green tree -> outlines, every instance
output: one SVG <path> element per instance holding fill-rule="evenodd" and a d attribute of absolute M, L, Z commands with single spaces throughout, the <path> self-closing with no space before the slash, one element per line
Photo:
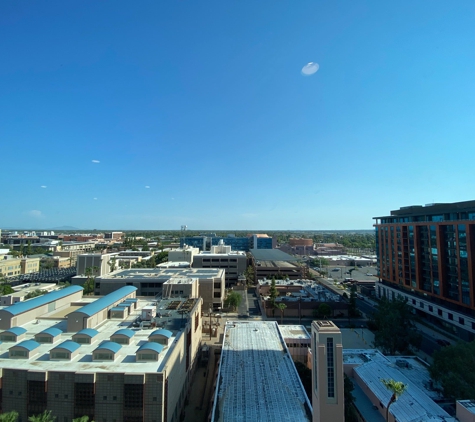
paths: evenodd
<path fill-rule="evenodd" d="M 238 293 L 235 291 L 230 291 L 227 296 L 224 302 L 224 304 L 226 308 L 230 308 L 234 310 L 239 306 L 242 300 L 242 296 Z"/>
<path fill-rule="evenodd" d="M 250 265 L 250 266 L 247 267 L 245 273 L 244 273 L 248 285 L 251 285 L 255 283 L 255 274 L 254 267 Z"/>
<path fill-rule="evenodd" d="M 13 411 L 9 412 L 0 414 L 0 422 L 16 422 L 18 419 L 19 414 L 15 411 Z"/>
<path fill-rule="evenodd" d="M 433 354 L 433 362 L 429 369 L 430 374 L 433 380 L 437 382 L 442 386 L 444 393 L 444 397 L 455 399 L 475 398 L 475 340 L 469 343 L 461 342 L 454 345 L 443 348 Z"/>
<path fill-rule="evenodd" d="M 358 317 L 360 314 L 359 310 L 358 310 L 356 301 L 357 297 L 356 291 L 356 287 L 353 283 L 351 286 L 349 300 L 348 311 L 349 317 Z"/>
<path fill-rule="evenodd" d="M 33 422 L 54 422 L 56 418 L 53 415 L 52 417 L 52 412 L 48 410 L 45 410 L 42 414 L 30 416 L 28 419 L 28 421 Z"/>
<path fill-rule="evenodd" d="M 25 297 L 25 299 L 29 299 L 43 295 L 49 292 L 46 290 L 35 289 L 35 290 L 28 293 Z"/>
<path fill-rule="evenodd" d="M 375 312 L 371 318 L 371 323 L 376 329 L 374 340 L 374 346 L 381 349 L 383 353 L 393 355 L 397 353 L 406 354 L 411 353 L 420 346 L 421 336 L 414 322 L 415 317 L 411 309 L 404 299 L 399 297 L 390 302 L 387 298 L 382 298 Z"/>
<path fill-rule="evenodd" d="M 314 316 L 321 318 L 326 319 L 332 314 L 332 308 L 326 303 L 321 303 L 315 311 L 314 309 Z"/>
<path fill-rule="evenodd" d="M 87 278 L 83 286 L 85 295 L 94 293 L 95 283 L 95 274 L 99 271 L 99 267 L 95 266 L 91 267 L 87 267 L 85 270 L 85 274 Z"/>
<path fill-rule="evenodd" d="M 272 310 L 272 316 L 275 317 L 276 299 L 279 295 L 279 293 L 276 287 L 276 284 L 275 277 L 272 277 L 271 284 L 269 292 L 270 302 Z"/>
<path fill-rule="evenodd" d="M 354 406 L 354 402 L 355 398 L 352 393 L 354 386 L 350 378 L 344 373 L 344 401 L 345 411 L 344 409 L 345 417 L 345 422 L 357 422 L 358 418 Z"/>
<path fill-rule="evenodd" d="M 8 285 L 7 282 L 4 280 L 3 280 L 0 285 L 0 295 L 6 295 L 14 293 L 14 290 L 9 283 Z"/>
<path fill-rule="evenodd" d="M 389 421 L 389 411 L 390 407 L 398 398 L 400 396 L 406 391 L 407 385 L 402 382 L 396 381 L 392 379 L 381 379 L 381 381 L 384 385 L 392 394 L 390 399 L 386 407 L 386 421 Z"/>
<path fill-rule="evenodd" d="M 73 422 L 89 422 L 89 417 L 87 416 L 83 416 L 78 418 L 73 419 Z M 90 421 L 93 422 L 95 421 Z"/>
<path fill-rule="evenodd" d="M 281 324 L 283 324 L 283 322 L 284 312 L 287 307 L 284 303 L 279 303 L 277 306 L 277 307 L 281 312 Z"/>
<path fill-rule="evenodd" d="M 311 402 L 312 394 L 312 371 L 304 364 L 302 362 L 296 361 L 294 364 L 302 383 L 302 384 L 309 399 Z"/>

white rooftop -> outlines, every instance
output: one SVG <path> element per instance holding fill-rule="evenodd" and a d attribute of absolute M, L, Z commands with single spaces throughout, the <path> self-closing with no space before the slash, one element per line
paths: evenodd
<path fill-rule="evenodd" d="M 139 316 L 142 308 L 152 305 L 152 301 L 139 299 L 136 310 L 125 320 L 108 320 L 100 326 L 94 328 L 99 332 L 92 344 L 82 344 L 78 350 L 78 355 L 70 361 L 61 361 L 49 360 L 49 351 L 66 340 L 71 340 L 75 332 L 66 332 L 67 326 L 67 319 L 41 319 L 22 325 L 27 331 L 23 340 L 34 340 L 35 335 L 50 327 L 54 327 L 63 331 L 54 344 L 42 344 L 36 349 L 37 353 L 31 359 L 9 359 L 8 349 L 18 343 L 12 342 L 0 342 L 0 368 L 15 368 L 27 370 L 54 371 L 59 371 L 63 370 L 81 372 L 111 372 L 134 373 L 160 372 L 165 364 L 177 337 L 181 335 L 182 331 L 176 330 L 165 325 L 161 327 L 169 330 L 173 333 L 168 346 L 160 353 L 158 362 L 135 362 L 135 354 L 138 348 L 147 341 L 148 337 L 154 330 L 134 328 L 130 325 Z M 92 361 L 92 353 L 103 341 L 108 341 L 117 330 L 127 328 L 134 330 L 135 334 L 132 338 L 129 345 L 123 345 L 118 352 L 115 361 Z M 86 303 L 91 302 L 87 297 L 82 302 Z M 72 311 L 78 307 L 73 307 Z"/>
<path fill-rule="evenodd" d="M 312 421 L 312 409 L 295 368 L 294 364 L 279 330 L 276 322 L 252 321 L 253 322 L 228 321 L 225 327 L 223 347 L 212 415 L 212 422 L 239 421 L 245 422 L 250 421 L 270 422 L 279 421 Z"/>
<path fill-rule="evenodd" d="M 287 340 L 292 339 L 306 339 L 310 340 L 310 335 L 303 325 L 279 325 L 279 329 L 281 333 L 283 338 Z"/>
<path fill-rule="evenodd" d="M 417 381 L 413 380 L 410 371 L 401 371 L 400 368 L 394 365 L 376 361 L 371 361 L 354 368 L 355 372 L 370 389 L 380 402 L 384 403 L 388 403 L 392 394 L 382 383 L 381 379 L 391 379 L 402 382 L 408 386 L 407 390 L 402 394 L 396 402 L 391 405 L 390 411 L 398 422 L 425 422 L 454 421 L 454 419 L 428 396 L 427 391 L 423 390 Z"/>
<path fill-rule="evenodd" d="M 461 405 L 471 413 L 475 414 L 475 400 L 460 400 L 457 402 Z"/>

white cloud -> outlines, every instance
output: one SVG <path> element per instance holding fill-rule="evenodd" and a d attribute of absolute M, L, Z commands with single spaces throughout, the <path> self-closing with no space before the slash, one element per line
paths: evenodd
<path fill-rule="evenodd" d="M 147 186 L 144 187 L 147 189 L 149 189 L 151 187 L 147 185 Z"/>
<path fill-rule="evenodd" d="M 98 160 L 92 160 L 92 163 L 100 163 L 100 161 Z"/>
<path fill-rule="evenodd" d="M 26 213 L 28 214 L 28 215 L 35 218 L 44 218 L 44 214 L 42 214 L 42 212 L 38 210 L 32 210 Z"/>
<path fill-rule="evenodd" d="M 47 186 L 46 185 L 42 185 L 41 188 L 47 188 Z"/>
<path fill-rule="evenodd" d="M 92 198 L 95 200 L 97 200 L 97 197 Z"/>
<path fill-rule="evenodd" d="M 304 66 L 301 71 L 303 75 L 309 76 L 314 74 L 315 73 L 319 70 L 319 65 L 318 63 L 310 62 Z"/>

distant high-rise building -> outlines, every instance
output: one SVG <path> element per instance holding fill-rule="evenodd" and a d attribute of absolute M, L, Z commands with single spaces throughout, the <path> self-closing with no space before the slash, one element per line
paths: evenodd
<path fill-rule="evenodd" d="M 210 250 L 211 246 L 215 246 L 219 245 L 221 241 L 227 246 L 231 246 L 232 250 L 248 252 L 252 249 L 272 249 L 276 247 L 276 243 L 275 239 L 265 234 L 250 234 L 244 237 L 237 237 L 233 235 L 230 235 L 223 237 L 213 235 L 204 235 L 180 238 L 180 247 L 186 245 L 199 248 L 202 251 L 206 251 Z"/>
<path fill-rule="evenodd" d="M 441 322 L 467 341 L 475 338 L 475 267 L 472 263 L 475 259 L 475 200 L 465 202 L 429 204 L 425 206 L 411 206 L 392 211 L 390 216 L 375 217 L 376 241 L 380 283 L 376 287 L 376 294 L 393 299 L 398 296 L 403 297 L 414 307 L 419 314 L 435 322 Z"/>

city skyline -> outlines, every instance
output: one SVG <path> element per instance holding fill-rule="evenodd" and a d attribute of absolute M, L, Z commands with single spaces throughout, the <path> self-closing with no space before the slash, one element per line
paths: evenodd
<path fill-rule="evenodd" d="M 473 2 L 462 1 L 454 5 L 443 1 L 389 4 L 371 0 L 364 2 L 278 2 L 200 3 L 143 1 L 136 5 L 121 0 L 113 3 L 5 2 L 0 5 L 0 52 L 3 59 L 0 68 L 0 138 L 2 145 L 2 227 L 42 229 L 66 225 L 82 229 L 177 230 L 184 224 L 195 230 L 324 230 L 367 230 L 373 227 L 373 218 L 404 206 L 472 200 L 468 193 L 475 126 L 475 83 L 473 79 L 475 32 Z"/>

